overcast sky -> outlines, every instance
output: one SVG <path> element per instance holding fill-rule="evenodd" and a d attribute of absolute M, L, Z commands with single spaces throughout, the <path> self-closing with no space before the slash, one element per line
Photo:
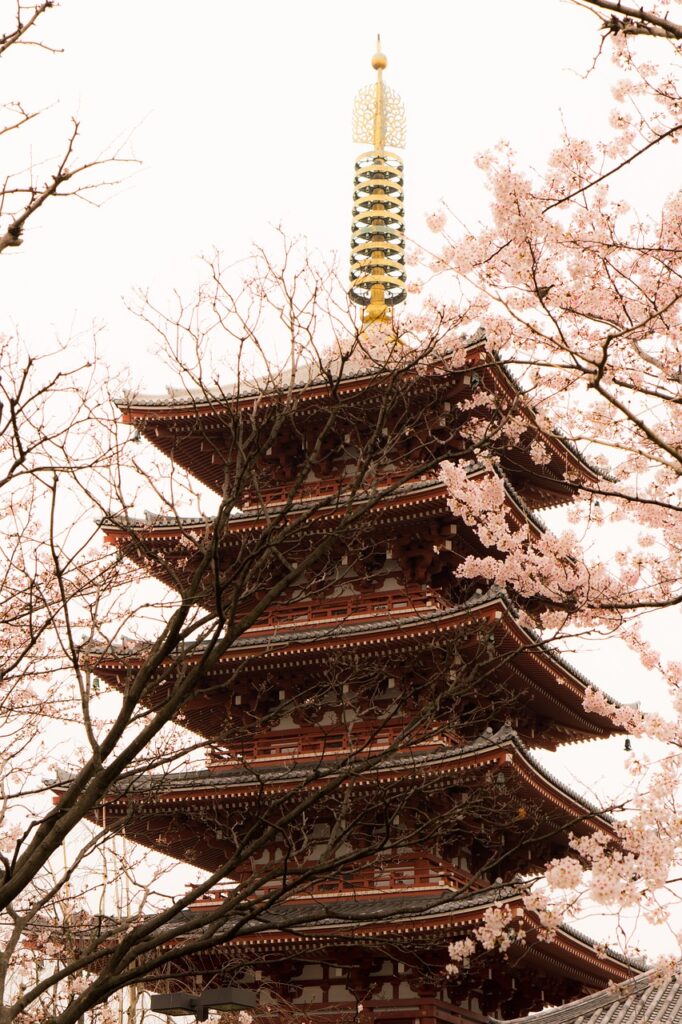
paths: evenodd
<path fill-rule="evenodd" d="M 486 215 L 487 196 L 474 156 L 505 138 L 527 166 L 541 168 L 564 126 L 573 134 L 599 139 L 607 130 L 613 72 L 607 61 L 586 77 L 598 45 L 595 17 L 564 0 L 375 0 L 370 4 L 308 0 L 192 0 L 62 0 L 62 5 L 44 17 L 42 38 L 65 51 L 57 56 L 29 47 L 0 61 L 0 90 L 4 101 L 21 98 L 26 106 L 50 108 L 39 122 L 3 156 L 5 170 L 57 156 L 73 115 L 81 122 L 80 157 L 88 158 L 130 136 L 124 151 L 141 161 L 99 208 L 76 202 L 53 203 L 30 223 L 23 247 L 2 256 L 0 331 L 19 330 L 35 350 L 49 346 L 53 337 L 86 339 L 94 324 L 101 329 L 100 348 L 115 369 L 124 366 L 151 391 L 159 388 L 156 364 L 145 348 L 154 342 L 125 309 L 134 287 L 151 288 L 160 298 L 175 288 L 190 293 L 201 274 L 199 256 L 218 247 L 229 264 L 245 258 L 254 242 L 267 242 L 275 223 L 325 255 L 338 250 L 343 265 L 347 262 L 353 165 L 358 148 L 351 143 L 351 112 L 355 92 L 374 78 L 369 62 L 378 30 L 389 59 L 386 81 L 401 93 L 407 110 L 406 211 L 408 237 L 431 241 L 423 219 L 443 198 L 461 220 L 473 225 Z M 578 660 L 606 690 L 625 700 L 646 699 L 647 678 L 630 658 L 616 658 L 611 647 Z M 642 210 L 654 203 L 672 179 L 672 153 L 662 153 L 621 179 Z M 622 774 L 622 740 L 607 743 L 590 763 L 590 779 L 597 787 L 603 773 L 615 788 Z M 579 749 L 563 758 L 566 772 L 586 757 Z"/>
<path fill-rule="evenodd" d="M 585 79 L 597 47 L 596 19 L 564 0 L 378 1 L 364 7 L 343 2 L 180 0 L 66 0 L 43 19 L 43 37 L 65 52 L 55 56 L 30 47 L 2 59 L 1 95 L 51 109 L 33 127 L 30 146 L 12 154 L 15 167 L 56 155 L 72 115 L 81 121 L 80 155 L 89 157 L 133 133 L 126 151 L 141 161 L 99 210 L 79 203 L 54 204 L 31 223 L 23 247 L 3 257 L 1 327 L 16 321 L 37 346 L 55 330 L 63 338 L 95 322 L 106 327 L 105 344 L 112 362 L 127 362 L 153 386 L 154 371 L 141 358 L 139 329 L 123 308 L 134 287 L 190 290 L 198 276 L 198 256 L 218 246 L 229 262 L 246 256 L 253 242 L 267 241 L 271 224 L 279 223 L 326 254 L 336 249 L 345 264 L 350 233 L 350 201 L 354 156 L 350 123 L 354 93 L 374 77 L 369 62 L 378 30 L 389 59 L 387 81 L 402 94 L 408 114 L 408 144 L 405 151 L 407 231 L 412 238 L 425 238 L 424 217 L 442 198 L 469 224 L 485 215 L 487 198 L 473 158 L 505 137 L 528 165 L 541 166 L 565 124 L 572 132 L 598 138 L 607 129 L 611 69 L 607 61 Z"/>

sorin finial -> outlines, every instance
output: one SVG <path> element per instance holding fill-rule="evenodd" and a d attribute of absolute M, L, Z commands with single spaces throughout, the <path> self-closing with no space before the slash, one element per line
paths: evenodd
<path fill-rule="evenodd" d="M 377 38 L 377 48 L 375 54 L 373 55 L 371 63 L 373 68 L 378 71 L 384 71 L 387 65 L 387 58 L 381 50 L 381 43 L 380 36 L 378 33 Z"/>
<path fill-rule="evenodd" d="M 405 300 L 403 165 L 397 154 L 386 151 L 385 145 L 400 147 L 405 146 L 405 115 L 401 98 L 384 84 L 382 73 L 387 65 L 387 58 L 381 50 L 381 40 L 377 35 L 377 49 L 372 58 L 372 66 L 377 72 L 376 82 L 360 91 L 356 97 L 353 116 L 353 140 L 371 146 L 371 151 L 360 156 L 355 167 L 350 298 L 357 304 L 363 306 L 363 323 L 367 324 L 390 321 L 389 308 Z"/>

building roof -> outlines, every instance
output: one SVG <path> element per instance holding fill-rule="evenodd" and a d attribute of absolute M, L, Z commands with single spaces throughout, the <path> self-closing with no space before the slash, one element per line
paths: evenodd
<path fill-rule="evenodd" d="M 656 968 L 636 978 L 613 985 L 608 989 L 585 997 L 570 1004 L 529 1016 L 505 1022 L 505 1024 L 581 1024 L 682 1024 L 682 983 L 678 979 L 681 975 L 667 976 L 665 972 Z M 682 972 L 682 963 L 677 969 Z M 491 1024 L 497 1019 L 490 1018 Z"/>
<path fill-rule="evenodd" d="M 275 649 L 293 643 L 300 644 L 306 641 L 319 641 L 329 638 L 344 638 L 379 630 L 389 630 L 399 625 L 401 631 L 412 625 L 418 626 L 437 625 L 477 609 L 501 607 L 516 623 L 516 613 L 507 596 L 494 584 L 486 592 L 478 592 L 464 602 L 450 608 L 412 609 L 412 614 L 396 615 L 382 619 L 378 617 L 355 622 L 335 621 L 331 624 L 313 622 L 303 626 L 261 629 L 253 628 L 236 638 L 229 650 L 256 648 L 266 644 L 269 654 Z M 106 667 L 110 661 L 144 656 L 150 645 L 144 642 L 123 640 L 118 643 L 93 643 L 88 645 L 86 652 L 92 656 L 92 670 L 96 670 L 99 664 Z M 529 640 L 528 647 L 547 656 L 577 682 L 587 687 L 599 689 L 594 683 L 540 636 L 534 629 L 516 624 L 518 628 Z M 201 645 L 188 645 L 186 653 L 201 653 Z M 616 709 L 621 704 L 609 696 L 609 700 Z"/>
<path fill-rule="evenodd" d="M 380 381 L 399 367 L 345 357 L 331 357 L 326 363 L 318 353 L 316 359 L 300 362 L 296 367 L 246 382 L 242 379 L 219 386 L 167 388 L 164 394 L 127 393 L 116 401 L 125 422 L 137 425 L 150 441 L 165 450 L 155 429 L 148 431 L 149 426 L 162 420 L 184 420 L 205 416 L 212 420 L 226 404 L 266 407 L 283 395 L 288 400 L 297 396 L 307 405 L 326 394 L 331 387 L 348 395 L 364 391 L 369 383 Z M 451 367 L 448 361 L 453 355 L 461 355 L 447 348 L 433 353 L 429 361 L 434 371 L 431 376 L 420 368 L 408 367 L 407 372 L 422 386 L 432 379 L 479 372 L 488 374 L 494 390 L 505 392 L 510 399 L 522 398 L 524 411 L 557 455 L 569 456 L 575 470 L 595 481 L 604 475 L 563 432 L 554 428 L 548 432 L 537 427 L 535 419 L 537 411 L 528 400 L 520 382 L 496 352 L 487 350 L 485 332 L 481 329 L 464 341 L 467 357 L 462 363 L 457 357 Z M 177 445 L 169 456 L 182 462 Z M 546 480 L 560 481 L 551 474 L 544 475 Z M 187 468 L 195 475 L 196 466 Z"/>
<path fill-rule="evenodd" d="M 460 747 L 446 748 L 421 752 L 416 750 L 388 755 L 368 771 L 369 776 L 387 771 L 397 772 L 405 768 L 412 770 L 454 767 L 475 755 L 498 754 L 505 752 L 518 759 L 519 766 L 555 792 L 555 798 L 577 805 L 577 809 L 611 830 L 613 818 L 596 805 L 566 785 L 557 777 L 548 771 L 524 744 L 516 732 L 509 726 L 504 726 L 494 733 L 490 729 L 476 739 Z M 151 792 L 156 798 L 185 791 L 191 793 L 204 789 L 218 790 L 236 788 L 240 791 L 251 786 L 259 788 L 270 785 L 298 783 L 310 779 L 311 765 L 304 762 L 284 765 L 251 764 L 164 774 L 147 774 L 125 785 L 124 794 Z M 339 759 L 333 755 L 322 769 L 316 761 L 314 774 L 322 780 L 334 776 Z"/>
<path fill-rule="evenodd" d="M 331 383 L 360 381 L 365 379 L 379 376 L 392 370 L 392 365 L 383 366 L 381 362 L 351 357 L 332 356 L 324 363 L 322 354 L 316 354 L 318 358 L 307 361 L 301 359 L 295 368 L 287 368 L 267 376 L 246 381 L 242 378 L 233 382 L 209 387 L 167 387 L 164 393 L 146 394 L 132 392 L 124 394 L 116 403 L 121 410 L 184 407 L 197 408 L 236 399 L 246 400 L 266 394 L 274 394 L 316 386 L 327 386 Z M 485 333 L 481 328 L 464 343 L 470 351 L 485 341 Z M 516 391 L 521 390 L 517 380 L 505 367 L 505 374 Z M 452 352 L 443 350 L 437 355 L 446 359 Z M 396 352 L 400 358 L 402 349 Z"/>
<path fill-rule="evenodd" d="M 146 531 L 153 532 L 170 531 L 204 530 L 214 522 L 214 517 L 169 515 L 145 510 L 144 518 L 137 518 L 126 513 L 111 513 L 98 522 L 107 531 Z M 435 500 L 440 498 L 447 499 L 447 486 L 435 475 L 405 482 L 392 489 L 385 500 L 388 504 L 410 496 Z M 285 502 L 287 516 L 294 516 L 311 508 L 321 520 L 338 513 L 340 500 L 344 498 L 344 492 L 338 488 L 329 493 L 328 504 L 322 504 L 319 495 L 289 499 Z M 507 497 L 523 518 L 527 519 L 541 534 L 547 531 L 546 524 L 536 510 L 532 509 L 513 486 L 502 467 L 495 466 L 495 473 L 502 479 Z M 232 508 L 227 519 L 228 527 L 235 523 L 239 529 L 248 529 L 251 523 L 257 527 L 265 514 L 270 515 L 276 504 L 264 503 L 267 507 L 251 506 L 244 509 Z M 474 478 L 489 471 L 479 464 L 470 468 L 467 476 Z M 380 512 L 383 506 L 380 502 L 371 512 Z"/>
<path fill-rule="evenodd" d="M 367 898 L 335 899 L 316 897 L 314 909 L 294 900 L 278 903 L 257 919 L 261 927 L 275 928 L 313 925 L 317 927 L 336 927 L 347 924 L 357 925 L 378 923 L 383 924 L 425 919 L 435 919 L 469 911 L 478 911 L 519 899 L 527 892 L 528 885 L 520 882 L 503 885 L 491 885 L 480 890 L 455 894 L 447 890 L 432 894 L 393 896 L 386 899 Z"/>
<path fill-rule="evenodd" d="M 262 947 L 269 939 L 277 944 L 295 943 L 301 948 L 307 938 L 319 941 L 329 936 L 337 946 L 340 941 L 363 944 L 370 938 L 394 937 L 398 942 L 408 939 L 439 945 L 481 921 L 489 908 L 509 907 L 514 912 L 514 919 L 526 933 L 529 944 L 521 955 L 540 953 L 545 969 L 553 948 L 562 960 L 569 950 L 575 957 L 575 968 L 590 985 L 606 984 L 609 978 L 621 980 L 643 970 L 644 964 L 609 948 L 605 949 L 587 936 L 566 925 L 559 926 L 551 937 L 543 934 L 535 914 L 524 909 L 522 901 L 528 887 L 523 881 L 504 884 L 494 884 L 478 891 L 455 894 L 448 892 L 381 898 L 339 900 L 320 897 L 303 903 L 293 900 L 275 904 L 262 914 L 251 918 L 231 941 L 248 946 L 255 938 Z M 223 929 L 230 930 L 234 923 L 228 918 L 216 934 Z M 197 904 L 195 910 L 205 910 L 207 905 Z M 189 917 L 194 911 L 190 909 L 184 913 Z"/>
<path fill-rule="evenodd" d="M 576 730 L 593 735 L 611 735 L 624 730 L 607 717 L 583 709 L 585 689 L 597 687 L 530 628 L 521 625 L 511 604 L 498 587 L 492 587 L 486 592 L 473 595 L 469 600 L 451 608 L 427 606 L 421 609 L 410 607 L 383 613 L 384 618 L 366 617 L 330 618 L 312 622 L 273 624 L 250 629 L 234 640 L 214 668 L 214 683 L 221 666 L 247 660 L 252 668 L 262 671 L 276 661 L 299 660 L 303 657 L 320 658 L 329 649 L 361 648 L 429 641 L 430 636 L 442 641 L 481 621 L 504 631 L 502 654 L 504 663 L 510 669 L 521 673 L 539 700 L 550 704 L 555 720 L 561 712 L 563 724 L 574 734 Z M 118 644 L 91 643 L 84 652 L 94 673 L 116 685 L 117 677 L 144 656 L 149 644 L 124 639 Z M 186 650 L 178 649 L 188 662 L 203 655 L 201 645 L 189 645 Z M 616 700 L 606 695 L 614 710 L 621 706 Z"/>
<path fill-rule="evenodd" d="M 124 394 L 115 402 L 122 411 L 135 408 L 199 407 L 237 398 L 246 399 L 283 390 L 299 390 L 308 386 L 366 379 L 381 373 L 381 366 L 370 362 L 338 358 L 333 359 L 323 368 L 320 360 L 300 363 L 294 372 L 287 371 L 264 378 L 255 378 L 250 384 L 238 381 L 220 386 L 199 388 L 185 387 L 179 388 L 167 387 L 164 393 L 148 394 L 132 392 Z M 602 475 L 601 471 L 589 461 L 565 432 L 559 428 L 554 430 L 556 437 L 587 468 L 593 473 Z M 490 354 L 494 363 L 517 393 L 523 396 L 527 394 L 518 377 L 494 350 Z M 466 350 L 472 351 L 486 343 L 485 329 L 479 328 L 465 343 Z M 438 354 L 444 358 L 453 354 L 450 350 Z"/>

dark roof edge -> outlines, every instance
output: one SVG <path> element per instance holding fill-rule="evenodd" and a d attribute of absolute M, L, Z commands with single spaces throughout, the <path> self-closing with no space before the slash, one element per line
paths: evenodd
<path fill-rule="evenodd" d="M 457 606 L 440 611 L 431 611 L 428 616 L 423 615 L 390 620 L 378 620 L 366 621 L 348 626 L 334 624 L 333 629 L 326 629 L 330 638 L 358 635 L 374 628 L 402 626 L 438 622 L 462 611 L 468 611 L 488 605 L 501 604 L 511 618 L 515 621 L 515 611 L 506 595 L 495 584 L 484 593 L 477 595 Z M 615 708 L 624 707 L 621 703 L 596 686 L 589 678 L 569 663 L 561 653 L 555 650 L 532 628 L 518 626 L 530 642 L 524 648 L 539 650 L 583 687 L 594 689 L 603 693 Z M 147 645 L 139 644 L 128 646 L 123 642 L 119 644 L 91 644 L 83 652 L 103 653 L 107 651 L 120 657 L 131 656 L 143 651 Z M 300 643 L 308 639 L 324 638 L 324 626 L 315 631 L 299 632 L 292 630 L 280 633 L 277 639 L 282 647 L 293 641 Z M 259 636 L 241 636 L 230 649 L 242 650 L 267 640 L 267 633 Z M 270 653 L 278 648 L 272 646 Z"/>
<path fill-rule="evenodd" d="M 650 1020 L 651 1024 L 665 1020 L 675 1024 L 681 1017 L 670 1018 L 667 1013 L 671 1008 L 679 1011 L 682 1000 L 682 986 L 675 976 L 671 978 L 667 977 L 667 968 L 653 968 L 636 977 L 614 984 L 607 989 L 584 997 L 569 1004 L 547 1010 L 529 1017 L 523 1017 L 505 1021 L 504 1024 L 527 1024 L 531 1021 L 541 1024 L 572 1024 L 572 1022 L 585 1022 L 622 1024 L 626 1019 L 633 1024 L 637 1021 Z M 658 1003 L 655 1008 L 657 1014 L 653 1017 L 645 1017 L 637 1016 L 637 1009 L 631 1005 L 627 1010 L 627 1017 L 614 1016 L 613 1011 L 618 1003 L 623 1003 L 635 996 L 641 996 L 656 988 L 660 988 L 666 1001 L 664 1005 Z M 595 1019 L 593 1015 L 598 1010 L 612 1008 L 608 1014 Z M 489 1017 L 490 1024 L 499 1024 L 498 1019 Z M 682 962 L 676 966 L 678 971 L 682 971 Z M 667 993 L 662 992 L 666 987 L 671 990 Z M 671 1006 L 674 1002 L 678 1003 L 677 1007 Z M 633 965 L 637 965 L 638 961 L 632 961 Z"/>
<path fill-rule="evenodd" d="M 517 752 L 538 775 L 560 793 L 609 826 L 615 822 L 612 816 L 560 780 L 545 768 L 527 747 L 513 728 L 507 725 L 501 727 L 496 733 L 484 734 L 461 747 L 421 754 L 413 751 L 401 759 L 400 752 L 370 769 L 373 774 L 402 767 L 403 760 L 416 767 L 422 764 L 427 766 L 488 750 L 493 751 L 502 749 L 506 746 L 513 746 Z M 148 789 L 156 794 L 196 789 L 199 784 L 211 782 L 215 786 L 224 781 L 239 786 L 247 785 L 251 782 L 265 785 L 269 781 L 297 781 L 309 774 L 310 766 L 300 765 L 267 768 L 259 771 L 257 765 L 250 771 L 236 768 L 214 769 L 209 768 L 165 774 L 160 773 L 145 775 L 138 786 L 134 780 L 129 788 L 122 791 L 124 796 L 129 792 L 141 793 Z M 72 775 L 48 782 L 50 786 L 57 788 L 72 780 Z M 328 776 L 333 776 L 337 763 L 330 758 Z"/>

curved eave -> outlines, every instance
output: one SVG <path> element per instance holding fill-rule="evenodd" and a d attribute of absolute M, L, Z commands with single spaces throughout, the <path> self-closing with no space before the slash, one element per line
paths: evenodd
<path fill-rule="evenodd" d="M 409 758 L 400 763 L 400 757 L 390 758 L 347 781 L 350 786 L 364 788 L 399 783 L 404 779 L 413 785 L 415 774 L 426 781 L 442 778 L 459 777 L 497 769 L 537 801 L 546 805 L 546 813 L 551 816 L 553 826 L 573 830 L 578 834 L 601 832 L 615 840 L 617 836 L 613 821 L 595 806 L 565 787 L 546 771 L 515 736 L 511 735 L 499 742 L 490 741 L 487 745 L 481 741 L 459 750 L 420 753 L 419 748 L 411 748 Z M 281 770 L 262 771 L 262 766 L 252 764 L 249 777 L 239 777 L 239 769 L 211 770 L 174 777 L 151 778 L 119 798 L 114 797 L 106 803 L 112 813 L 129 811 L 133 803 L 142 803 L 147 808 L 176 807 L 183 804 L 196 805 L 209 801 L 218 804 L 262 799 L 263 791 L 278 793 L 299 788 L 304 781 L 308 790 L 322 789 L 335 776 L 333 764 L 320 778 L 310 778 L 311 767 L 302 759 Z M 369 756 L 376 754 L 376 748 L 366 751 Z M 346 752 L 336 750 L 335 759 Z M 556 820 L 563 818 L 563 827 Z M 319 753 L 315 763 L 319 766 Z"/>
<path fill-rule="evenodd" d="M 418 616 L 394 613 L 392 619 L 379 621 L 372 617 L 365 620 L 321 623 L 302 632 L 294 627 L 275 629 L 268 627 L 250 629 L 226 652 L 218 665 L 206 678 L 216 683 L 224 670 L 236 662 L 248 662 L 258 671 L 270 669 L 275 662 L 292 663 L 306 659 L 316 661 L 325 652 L 336 649 L 379 649 L 383 646 L 400 646 L 407 642 L 446 639 L 448 635 L 480 623 L 492 625 L 498 633 L 498 643 L 506 642 L 510 649 L 506 663 L 521 682 L 558 712 L 562 712 L 581 738 L 612 735 L 623 731 L 607 718 L 585 711 L 582 705 L 589 681 L 569 668 L 562 658 L 525 630 L 512 615 L 500 596 L 467 607 L 441 611 L 427 611 Z M 110 649 L 100 655 L 92 649 L 88 659 L 92 671 L 116 685 L 118 676 L 133 669 L 142 662 L 135 649 L 117 651 Z M 201 653 L 189 651 L 186 660 L 190 662 L 199 658 Z"/>
<path fill-rule="evenodd" d="M 505 957 L 512 970 L 517 962 L 525 967 L 533 963 L 561 976 L 571 978 L 592 989 L 624 981 L 640 973 L 641 966 L 608 950 L 596 949 L 586 937 L 581 937 L 562 927 L 557 928 L 552 937 L 543 934 L 538 917 L 524 908 L 521 898 L 486 894 L 475 899 L 441 899 L 438 904 L 421 910 L 417 907 L 411 912 L 392 910 L 390 898 L 375 915 L 376 920 L 367 920 L 350 905 L 344 912 L 341 899 L 335 907 L 327 902 L 317 910 L 321 920 L 306 922 L 305 913 L 291 916 L 283 927 L 254 924 L 229 940 L 229 947 L 253 951 L 254 955 L 287 951 L 294 955 L 307 949 L 332 944 L 337 949 L 343 945 L 367 947 L 377 942 L 399 949 L 403 946 L 442 949 L 444 961 L 448 943 L 460 935 L 469 934 L 484 921 L 487 909 L 503 907 L 508 910 L 514 923 L 525 931 L 527 938 L 524 944 L 513 943 Z M 213 951 L 214 956 L 220 952 L 219 944 Z M 322 917 L 326 910 L 330 917 Z"/>
<path fill-rule="evenodd" d="M 579 484 L 599 483 L 600 475 L 568 440 L 555 433 L 548 433 L 539 428 L 532 408 L 524 401 L 518 405 L 516 412 L 522 412 L 530 430 L 535 431 L 552 456 L 546 468 L 536 465 L 528 453 L 520 449 L 513 449 L 514 458 L 512 468 L 527 473 L 530 478 L 535 479 L 539 489 L 557 493 L 557 504 L 571 498 Z M 487 363 L 482 359 L 483 373 L 491 375 L 491 389 L 511 403 L 523 394 L 501 362 Z"/>
<path fill-rule="evenodd" d="M 283 397 L 290 396 L 297 403 L 313 404 L 330 396 L 330 386 L 326 383 L 316 383 L 312 381 L 303 381 L 290 388 L 246 391 L 240 394 L 236 392 L 212 393 L 208 391 L 195 395 L 190 392 L 178 392 L 177 398 L 150 395 L 145 398 L 117 399 L 116 404 L 121 412 L 123 423 L 136 426 L 145 434 L 151 429 L 153 423 L 170 420 L 183 421 L 200 418 L 212 422 L 224 418 L 225 404 L 229 403 L 234 413 L 240 411 L 251 412 L 257 409 L 264 409 L 281 403 Z M 364 392 L 370 385 L 379 385 L 385 375 L 379 374 L 374 376 L 354 377 L 335 381 L 333 385 L 335 394 L 347 396 Z"/>
<path fill-rule="evenodd" d="M 295 407 L 311 407 L 327 400 L 333 388 L 335 398 L 351 398 L 374 386 L 379 387 L 388 373 L 375 373 L 364 369 L 361 373 L 334 378 L 332 382 L 316 380 L 308 368 L 303 368 L 299 379 L 278 387 L 271 381 L 240 391 L 170 391 L 166 395 L 132 396 L 116 401 L 124 423 L 137 427 L 150 442 L 172 457 L 172 444 L 163 444 L 163 431 L 184 432 L 188 422 L 201 422 L 200 434 L 208 436 L 224 422 L 226 404 L 230 406 L 230 420 L 242 413 L 267 408 L 282 401 L 283 397 L 295 403 Z M 451 381 L 458 379 L 465 399 L 471 393 L 471 374 L 478 369 L 485 377 L 486 386 L 522 411 L 530 429 L 538 433 L 553 457 L 547 470 L 543 473 L 525 454 L 519 457 L 516 467 L 534 477 L 539 488 L 555 494 L 556 504 L 569 500 L 577 484 L 598 482 L 599 474 L 567 439 L 541 430 L 519 384 L 502 362 L 491 358 L 480 335 L 468 346 L 465 366 L 444 370 L 436 365 L 432 376 L 407 369 L 410 380 L 427 388 L 430 380 Z M 573 478 L 568 481 L 564 479 L 566 472 Z"/>

